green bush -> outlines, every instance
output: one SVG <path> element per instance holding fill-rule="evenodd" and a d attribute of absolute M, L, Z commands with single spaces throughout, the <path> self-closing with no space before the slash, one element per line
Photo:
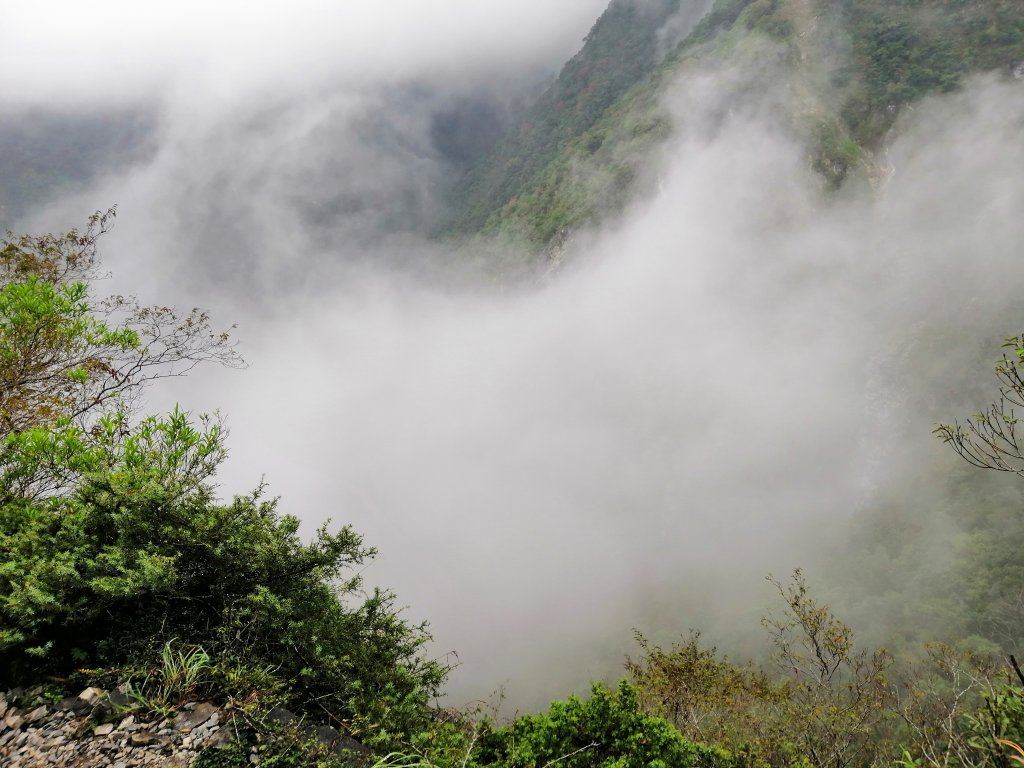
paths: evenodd
<path fill-rule="evenodd" d="M 178 408 L 167 416 L 132 419 L 131 396 L 168 363 L 194 363 L 217 351 L 218 340 L 194 314 L 180 322 L 167 310 L 135 308 L 135 316 L 165 339 L 178 332 L 178 348 L 166 353 L 132 325 L 117 325 L 89 293 L 94 235 L 27 238 L 0 247 L 0 378 L 4 385 L 0 406 L 4 429 L 0 433 L 0 687 L 37 682 L 46 677 L 64 678 L 83 668 L 161 680 L 164 698 L 181 696 L 183 682 L 151 674 L 189 664 L 173 655 L 176 648 L 202 649 L 203 684 L 218 686 L 222 695 L 253 699 L 270 693 L 297 709 L 311 709 L 381 742 L 417 731 L 427 718 L 427 704 L 444 678 L 445 669 L 418 653 L 428 637 L 423 626 L 410 626 L 397 615 L 392 594 L 379 590 L 366 595 L 354 570 L 375 554 L 350 527 L 319 529 L 308 543 L 301 537 L 298 519 L 279 513 L 276 500 L 263 499 L 263 488 L 225 503 L 214 497 L 213 475 L 227 454 L 219 421 L 195 418 Z"/>
<path fill-rule="evenodd" d="M 189 473 L 223 452 L 218 430 L 196 428 L 185 413 L 178 410 L 165 419 L 149 419 L 126 437 L 95 446 L 100 466 L 83 474 L 70 494 L 38 500 L 12 500 L 0 507 L 0 550 L 6 554 L 0 569 L 0 683 L 9 685 L 49 675 L 66 675 L 77 667 L 129 665 L 151 657 L 170 639 L 205 648 L 218 665 L 271 669 L 301 703 L 315 699 L 348 718 L 360 713 L 398 727 L 421 708 L 443 679 L 442 669 L 417 657 L 417 650 L 427 637 L 422 628 L 408 626 L 395 614 L 392 595 L 381 591 L 359 598 L 359 578 L 340 579 L 373 554 L 351 528 L 320 529 L 309 545 L 300 540 L 298 520 L 278 513 L 276 501 L 262 500 L 259 491 L 226 504 L 215 503 L 205 472 L 190 478 Z M 68 425 L 62 433 L 49 433 L 54 456 L 85 437 Z M 21 451 L 18 434 L 7 442 L 9 453 Z"/>
<path fill-rule="evenodd" d="M 696 766 L 704 768 L 726 768 L 742 765 L 742 761 L 723 751 L 691 743 L 664 719 L 642 713 L 635 690 L 630 684 L 622 681 L 616 691 L 595 684 L 590 698 L 585 700 L 573 696 L 566 700 L 553 703 L 548 713 L 521 717 L 508 726 L 497 728 L 485 727 L 472 760 L 479 766 L 529 767 L 556 764 L 565 768 L 681 768 Z"/>

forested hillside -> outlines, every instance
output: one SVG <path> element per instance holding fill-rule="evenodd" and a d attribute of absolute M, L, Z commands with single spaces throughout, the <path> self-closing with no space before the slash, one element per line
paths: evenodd
<path fill-rule="evenodd" d="M 876 156 L 901 112 L 926 95 L 954 90 L 968 74 L 996 70 L 1011 78 L 1024 57 L 1024 20 L 1019 4 L 1007 0 L 982 0 L 970 3 L 948 0 L 936 3 L 814 0 L 717 0 L 706 15 L 694 14 L 695 27 L 661 57 L 656 30 L 670 12 L 686 11 L 688 3 L 656 4 L 659 13 L 625 0 L 613 3 L 592 30 L 582 49 L 514 130 L 462 180 L 454 196 L 454 231 L 506 232 L 543 247 L 555 234 L 618 212 L 630 198 L 652 152 L 686 114 L 673 114 L 665 104 L 673 84 L 693 73 L 739 66 L 746 68 L 752 85 L 761 77 L 791 82 L 792 98 L 784 107 L 790 130 L 806 144 L 812 165 L 829 188 L 839 187 L 850 174 L 871 179 L 885 174 L 884 159 Z M 773 44 L 764 48 L 752 47 L 760 40 Z"/>
<path fill-rule="evenodd" d="M 217 64 L 224 35 L 151 112 L 125 95 L 103 109 L 21 107 L 0 120 L 0 227 L 65 215 L 91 194 L 123 193 L 135 219 L 98 211 L 79 229 L 7 234 L 0 242 L 0 766 L 39 768 L 81 758 L 84 768 L 248 768 L 1005 768 L 1024 763 L 1024 343 L 1019 312 L 1024 215 L 1024 12 L 1022 0 L 611 0 L 560 70 L 538 60 L 490 94 L 477 78 L 502 72 L 481 50 L 518 31 L 509 26 L 488 41 L 409 26 L 383 11 L 370 46 L 326 75 L 316 67 L 343 48 L 343 25 L 318 39 L 319 23 L 278 35 L 306 6 L 263 20 L 274 33 Z M 295 81 L 265 64 L 277 46 L 302 63 Z M 448 31 L 482 21 L 465 7 L 447 19 Z M 219 302 L 218 311 L 181 310 L 200 297 Z M 408 41 L 442 51 L 421 61 Z M 535 92 L 536 71 L 560 74 Z"/>
<path fill-rule="evenodd" d="M 144 156 L 146 151 L 146 139 L 153 126 L 144 114 L 126 114 L 73 116 L 59 113 L 30 113 L 0 118 L 0 230 L 7 230 L 21 217 L 58 194 L 77 191 L 104 174 Z"/>
<path fill-rule="evenodd" d="M 510 200 L 530 192 L 537 176 L 558 157 L 566 146 L 578 140 L 598 122 L 608 109 L 658 65 L 668 46 L 658 33 L 686 4 L 676 0 L 659 0 L 640 4 L 627 0 L 615 0 L 598 20 L 584 41 L 581 51 L 567 63 L 558 78 L 529 109 L 524 117 L 484 160 L 471 169 L 455 193 L 456 214 L 452 225 L 455 232 L 473 233 L 485 227 L 492 212 Z M 544 223 L 546 231 L 553 232 L 559 224 L 558 211 L 552 211 L 550 221 Z"/>

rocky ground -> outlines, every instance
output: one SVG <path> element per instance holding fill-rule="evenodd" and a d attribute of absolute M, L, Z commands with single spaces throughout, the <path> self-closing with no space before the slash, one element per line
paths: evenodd
<path fill-rule="evenodd" d="M 0 695 L 0 768 L 49 768 L 53 766 L 74 766 L 78 768 L 136 768 L 144 766 L 167 766 L 171 768 L 187 768 L 204 749 L 222 749 L 233 743 L 244 720 L 241 714 L 229 706 L 220 707 L 208 702 L 194 702 L 183 705 L 164 717 L 148 718 L 140 714 L 124 714 L 132 704 L 123 692 L 89 688 L 78 694 L 55 703 L 44 698 L 42 689 L 23 690 L 16 689 Z M 310 730 L 310 735 L 329 749 L 363 750 L 360 745 L 326 725 Z M 267 721 L 286 727 L 298 723 L 298 717 L 280 708 L 269 713 Z M 254 746 L 249 761 L 254 765 L 260 764 L 259 754 Z"/>

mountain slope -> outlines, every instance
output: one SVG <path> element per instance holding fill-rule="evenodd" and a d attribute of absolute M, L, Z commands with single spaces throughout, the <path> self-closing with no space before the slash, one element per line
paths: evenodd
<path fill-rule="evenodd" d="M 150 151 L 149 142 L 154 126 L 152 117 L 144 112 L 121 111 L 108 114 L 94 113 L 75 115 L 56 112 L 30 112 L 0 116 L 0 232 L 11 227 L 18 218 L 57 194 L 82 189 L 102 175 L 144 156 Z"/>
<path fill-rule="evenodd" d="M 687 4 L 680 0 L 614 0 L 586 37 L 582 50 L 566 64 L 557 80 L 544 92 L 523 118 L 482 161 L 470 169 L 455 191 L 455 215 L 450 224 L 452 232 L 471 233 L 484 228 L 493 212 L 507 202 L 535 188 L 546 167 L 557 161 L 560 155 L 589 131 L 626 92 L 649 75 L 659 62 L 672 39 L 703 11 L 705 2 Z M 546 232 L 552 233 L 560 223 L 557 213 L 541 225 Z"/>
<path fill-rule="evenodd" d="M 966 75 L 996 69 L 1012 75 L 1024 58 L 1024 4 L 1010 0 L 943 0 L 925 4 L 912 0 L 718 0 L 694 28 L 662 58 L 657 45 L 672 14 L 703 12 L 699 4 L 655 2 L 644 12 L 642 0 L 615 0 L 595 26 L 579 53 L 511 133 L 466 175 L 454 193 L 452 233 L 494 232 L 524 240 L 539 249 L 561 233 L 619 210 L 635 191 L 645 158 L 670 133 L 673 119 L 663 107 L 667 90 L 690 73 L 744 67 L 750 88 L 765 88 L 784 80 L 791 93 L 784 120 L 808 149 L 809 162 L 829 188 L 838 188 L 853 174 L 871 180 L 885 174 L 884 162 L 875 156 L 901 111 L 926 95 L 956 89 Z"/>

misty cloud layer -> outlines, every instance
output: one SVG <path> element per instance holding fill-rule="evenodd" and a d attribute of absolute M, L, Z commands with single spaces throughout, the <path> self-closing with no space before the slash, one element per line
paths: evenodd
<path fill-rule="evenodd" d="M 590 676 L 612 673 L 633 625 L 655 632 L 716 622 L 717 615 L 759 611 L 765 596 L 759 579 L 801 565 L 815 566 L 823 548 L 841 541 L 846 521 L 935 455 L 931 424 L 978 407 L 934 393 L 965 391 L 985 374 L 976 364 L 979 344 L 994 352 L 1015 321 L 1012 308 L 1022 285 L 1013 270 L 1024 238 L 1022 154 L 1015 135 L 1024 118 L 1022 89 L 978 81 L 965 95 L 924 105 L 906 122 L 889 155 L 895 174 L 879 189 L 826 203 L 796 144 L 750 113 L 725 122 L 711 139 L 681 134 L 671 147 L 659 194 L 576 255 L 569 268 L 544 287 L 513 292 L 429 290 L 373 271 L 340 284 L 331 295 L 257 331 L 245 321 L 254 368 L 209 397 L 209 405 L 226 404 L 234 427 L 233 481 L 266 467 L 276 491 L 311 524 L 330 516 L 355 523 L 384 553 L 369 575 L 395 588 L 413 615 L 432 619 L 440 651 L 458 650 L 462 664 L 454 690 L 481 695 L 508 678 L 514 700 L 537 704 Z M 690 115 L 709 91 L 700 86 L 680 96 L 679 108 Z M 942 361 L 917 359 L 933 338 L 941 340 Z"/>
<path fill-rule="evenodd" d="M 0 87 L 5 103 L 96 106 L 144 100 L 171 101 L 183 110 L 196 105 L 204 110 L 225 111 L 282 94 L 311 93 L 326 85 L 387 84 L 419 79 L 484 83 L 536 67 L 555 67 L 570 56 L 606 4 L 598 0 L 564 0 L 560 2 L 482 3 L 466 0 L 426 3 L 403 0 L 333 3 L 311 0 L 286 3 L 222 1 L 214 4 L 190 1 L 141 4 L 114 0 L 72 5 L 58 0 L 9 0 L 4 7 L 4 27 L 0 34 Z"/>
<path fill-rule="evenodd" d="M 264 57 L 256 44 L 279 19 L 262 16 L 224 52 L 209 42 L 235 15 L 179 32 L 205 53 L 193 63 L 214 73 L 194 99 L 185 95 L 201 79 L 170 47 L 153 58 L 142 53 L 159 29 L 146 27 L 122 55 L 149 62 L 112 93 L 130 101 L 156 89 L 165 96 L 153 154 L 36 213 L 25 225 L 50 230 L 110 202 L 121 202 L 121 217 L 104 250 L 118 287 L 207 307 L 239 327 L 249 371 L 204 371 L 175 389 L 154 391 L 154 404 L 223 409 L 230 423 L 232 456 L 222 475 L 224 493 L 245 492 L 265 473 L 282 506 L 312 527 L 329 518 L 356 526 L 382 554 L 366 578 L 395 589 L 410 618 L 432 621 L 438 655 L 454 649 L 462 662 L 451 687 L 456 701 L 485 695 L 506 681 L 515 705 L 535 706 L 596 676 L 616 675 L 633 627 L 668 636 L 691 626 L 753 626 L 766 594 L 760 577 L 818 563 L 819 552 L 842 541 L 845 523 L 916 471 L 945 460 L 929 433 L 933 422 L 976 409 L 977 359 L 1017 329 L 1024 233 L 1024 85 L 972 80 L 962 93 L 926 102 L 900 120 L 886 159 L 889 175 L 827 198 L 797 142 L 776 117 L 779 92 L 749 101 L 742 72 L 696 74 L 668 94 L 677 129 L 654 170 L 657 192 L 600 232 L 581 233 L 561 272 L 523 288 L 492 283 L 472 249 L 450 252 L 422 237 L 452 168 L 431 137 L 435 115 L 479 91 L 479 76 L 519 78 L 571 51 L 603 3 L 579 1 L 559 7 L 452 3 L 437 14 L 396 3 L 377 13 L 338 12 L 338 28 L 351 21 L 353 46 L 334 45 L 308 3 L 296 12 L 295 43 Z M 17 98 L 56 98 L 77 81 L 41 76 Z M 543 38 L 516 32 L 530 13 L 558 14 Z M 38 29 L 40 19 L 23 11 L 16 29 Z"/>

